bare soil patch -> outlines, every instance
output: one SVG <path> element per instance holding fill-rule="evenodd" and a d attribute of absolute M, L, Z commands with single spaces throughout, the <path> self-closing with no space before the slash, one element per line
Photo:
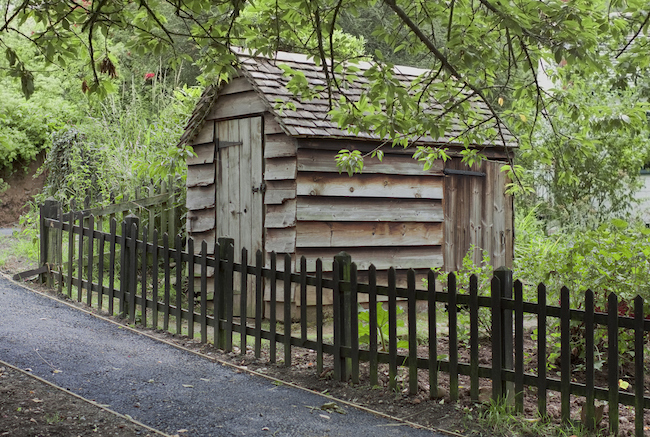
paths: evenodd
<path fill-rule="evenodd" d="M 0 363 L 0 436 L 36 436 L 40 437 L 69 436 L 125 437 L 130 436 L 152 436 L 156 434 L 128 420 L 78 398 L 31 376 Z"/>
<path fill-rule="evenodd" d="M 34 196 L 42 191 L 45 181 L 45 175 L 41 174 L 35 178 L 36 173 L 43 163 L 45 154 L 39 156 L 36 160 L 26 165 L 20 163 L 16 163 L 13 168 L 7 168 L 0 171 L 0 177 L 5 183 L 9 184 L 9 188 L 0 194 L 0 228 L 5 227 L 13 227 L 18 225 L 20 216 L 29 211 L 28 203 L 33 200 Z"/>

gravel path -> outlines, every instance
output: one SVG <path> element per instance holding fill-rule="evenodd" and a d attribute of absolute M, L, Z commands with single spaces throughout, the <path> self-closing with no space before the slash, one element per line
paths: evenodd
<path fill-rule="evenodd" d="M 171 434 L 186 430 L 182 435 L 189 436 L 444 436 L 426 430 L 416 429 L 344 405 L 345 414 L 308 408 L 322 406 L 329 398 L 287 386 L 278 386 L 266 379 L 230 368 L 125 329 L 20 286 L 0 276 L 0 359 L 22 369 L 30 368 L 34 374 L 84 397 L 109 406 L 112 410 L 128 415 L 147 425 Z"/>

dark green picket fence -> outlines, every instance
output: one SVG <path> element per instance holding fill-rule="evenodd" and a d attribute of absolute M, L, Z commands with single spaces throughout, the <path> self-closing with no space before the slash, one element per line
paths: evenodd
<path fill-rule="evenodd" d="M 585 397 L 586 425 L 594 427 L 594 403 L 595 399 L 635 407 L 636 436 L 644 436 L 644 413 L 650 406 L 643 384 L 645 369 L 643 351 L 650 325 L 643 317 L 643 302 L 640 297 L 634 300 L 634 317 L 621 317 L 616 312 L 594 313 L 593 292 L 586 292 L 586 311 L 569 307 L 569 290 L 562 288 L 560 306 L 548 305 L 545 285 L 539 284 L 537 302 L 523 302 L 521 282 L 512 280 L 512 273 L 505 269 L 497 270 L 491 284 L 491 297 L 479 296 L 476 278 L 471 278 L 469 294 L 457 294 L 456 277 L 450 273 L 446 292 L 436 291 L 433 273 L 429 275 L 428 290 L 417 290 L 414 271 L 408 271 L 406 288 L 396 287 L 396 270 L 389 270 L 387 285 L 378 285 L 375 269 L 370 267 L 368 284 L 358 282 L 356 266 L 344 254 L 334 259 L 331 278 L 324 277 L 321 259 L 316 262 L 316 272 L 307 273 L 305 258 L 301 259 L 299 272 L 291 272 L 291 257 L 256 252 L 254 265 L 248 265 L 246 248 L 236 256 L 232 239 L 219 239 L 214 251 L 220 257 L 208 256 L 206 242 L 201 243 L 199 254 L 195 254 L 194 241 L 188 238 L 184 249 L 181 237 L 172 237 L 145 228 L 139 230 L 137 217 L 130 216 L 119 226 L 113 218 L 108 233 L 93 228 L 94 216 L 89 216 L 86 226 L 75 220 L 75 213 L 59 216 L 53 204 L 41 210 L 41 243 L 42 265 L 47 267 L 43 276 L 70 297 L 142 325 L 200 337 L 203 342 L 213 339 L 215 346 L 226 351 L 233 351 L 233 333 L 239 333 L 239 351 L 245 355 L 250 337 L 256 358 L 260 357 L 263 340 L 268 342 L 269 360 L 274 363 L 279 352 L 283 354 L 284 366 L 292 365 L 292 348 L 306 348 L 317 352 L 317 372 L 323 372 L 325 359 L 333 359 L 333 375 L 337 380 L 357 382 L 366 376 L 372 386 L 378 384 L 379 363 L 388 364 L 389 388 L 398 389 L 398 368 L 405 368 L 408 374 L 408 392 L 418 393 L 418 372 L 427 371 L 431 397 L 437 396 L 439 373 L 449 374 L 451 401 L 459 399 L 459 375 L 469 376 L 470 398 L 478 401 L 480 377 L 490 379 L 493 399 L 511 398 L 517 411 L 523 411 L 524 388 L 536 388 L 539 415 L 547 416 L 547 396 L 549 391 L 560 392 L 562 420 L 570 420 L 570 395 Z M 358 303 L 361 296 L 368 302 L 369 332 L 377 332 L 377 301 L 384 301 L 388 312 L 388 349 L 380 351 L 377 336 L 370 335 L 368 347 L 359 345 Z M 620 389 L 618 337 L 621 328 L 634 333 L 634 374 L 628 379 L 632 393 Z M 585 332 L 585 380 L 579 384 L 572 379 L 571 352 L 571 321 L 580 323 Z M 607 386 L 595 387 L 594 352 L 594 331 L 599 326 L 607 327 Z M 551 319 L 559 320 L 561 350 L 560 379 L 547 376 L 547 336 Z M 524 315 L 537 319 L 537 373 L 524 372 Z M 491 320 L 491 365 L 479 365 L 479 308 L 488 308 Z M 308 314 L 306 305 L 300 306 L 300 333 L 292 334 L 291 293 L 297 283 L 302 303 L 307 301 L 307 286 L 315 287 L 316 311 Z M 459 308 L 467 308 L 470 316 L 469 360 L 460 360 L 457 328 Z M 323 291 L 332 292 L 334 341 L 326 342 L 323 336 Z M 426 353 L 418 352 L 416 302 L 427 302 L 426 328 L 428 335 Z M 444 303 L 447 309 L 448 351 L 439 351 L 437 326 L 444 320 L 437 320 L 436 303 Z M 408 348 L 397 348 L 398 305 L 406 310 Z M 618 428 L 618 407 L 609 411 L 609 429 L 616 434 Z M 234 310 L 237 303 L 239 308 L 249 308 L 248 318 L 235 317 Z M 617 296 L 611 293 L 608 308 L 618 308 Z M 360 372 L 360 361 L 369 363 L 367 375 Z M 316 337 L 308 338 L 308 326 L 316 326 Z M 282 321 L 277 318 L 277 308 L 283 308 Z M 214 299 L 208 300 L 208 289 L 214 289 Z M 447 359 L 439 359 L 440 352 L 447 352 Z M 268 290 L 265 303 L 265 284 Z"/>

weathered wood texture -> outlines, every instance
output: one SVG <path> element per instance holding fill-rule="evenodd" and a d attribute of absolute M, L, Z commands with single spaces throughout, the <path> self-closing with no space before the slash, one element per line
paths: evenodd
<path fill-rule="evenodd" d="M 449 174 L 445 178 L 445 269 L 450 272 L 461 268 L 463 256 L 474 246 L 472 257 L 475 263 L 481 262 L 483 249 L 487 252 L 491 259 L 491 264 L 495 267 L 512 265 L 513 255 L 513 198 L 505 193 L 505 186 L 508 181 L 505 173 L 501 172 L 502 162 L 485 161 L 471 169 L 486 174 L 484 176 Z M 454 159 L 447 162 L 447 168 L 458 170 L 470 170 L 460 159 Z"/>

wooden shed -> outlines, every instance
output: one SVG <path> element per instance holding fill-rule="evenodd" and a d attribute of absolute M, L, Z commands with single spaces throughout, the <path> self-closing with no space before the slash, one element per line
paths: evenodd
<path fill-rule="evenodd" d="M 180 144 L 192 144 L 196 156 L 188 159 L 187 190 L 187 232 L 198 241 L 207 240 L 211 254 L 217 237 L 227 236 L 235 239 L 235 253 L 245 246 L 253 263 L 256 250 L 291 254 L 295 268 L 303 255 L 307 258 L 308 270 L 313 270 L 317 258 L 323 259 L 325 268 L 331 269 L 332 256 L 342 251 L 347 251 L 362 272 L 372 264 L 384 272 L 392 266 L 402 273 L 411 267 L 424 276 L 431 267 L 442 267 L 448 271 L 457 270 L 472 244 L 489 252 L 494 266 L 511 265 L 513 254 L 513 199 L 504 193 L 507 177 L 500 170 L 514 147 L 512 143 L 479 145 L 489 159 L 472 169 L 461 163 L 458 153 L 463 146 L 449 142 L 459 131 L 438 139 L 424 138 L 417 144 L 444 145 L 453 158 L 445 162 L 439 161 L 425 172 L 422 163 L 412 159 L 413 149 L 384 148 L 384 160 L 366 159 L 362 173 L 350 177 L 337 169 L 334 156 L 341 149 L 371 151 L 381 143 L 372 132 L 356 135 L 341 129 L 328 118 L 329 101 L 324 90 L 320 98 L 305 100 L 294 96 L 286 87 L 289 78 L 279 66 L 283 64 L 302 72 L 313 87 L 326 85 L 322 68 L 305 55 L 279 52 L 274 59 L 239 54 L 239 76 L 220 86 L 206 89 L 189 122 Z M 396 67 L 397 78 L 411 82 L 426 71 L 408 67 Z M 345 91 L 350 98 L 358 97 L 363 85 L 360 80 Z M 360 64 L 360 69 L 369 68 L 371 64 Z"/>

